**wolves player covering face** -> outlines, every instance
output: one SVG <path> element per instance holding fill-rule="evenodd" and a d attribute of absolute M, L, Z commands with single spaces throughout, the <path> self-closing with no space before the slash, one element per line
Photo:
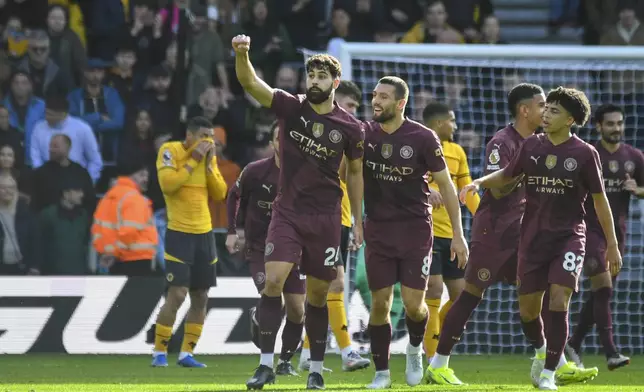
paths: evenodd
<path fill-rule="evenodd" d="M 281 297 L 286 280 L 295 264 L 299 265 L 301 272 L 307 276 L 306 293 L 307 298 L 305 328 L 311 342 L 311 363 L 307 389 L 320 389 L 324 387 L 322 372 L 328 325 L 327 293 L 336 273 L 335 268 L 340 256 L 341 214 L 340 204 L 342 193 L 338 172 L 343 155 L 348 159 L 348 171 L 347 186 L 352 212 L 355 218 L 354 237 L 358 243 L 362 243 L 362 160 L 364 137 L 363 124 L 334 103 L 334 91 L 338 86 L 341 73 L 339 61 L 328 55 L 314 55 L 306 61 L 307 95 L 294 96 L 284 91 L 271 88 L 256 75 L 249 58 L 250 37 L 241 35 L 233 38 L 232 44 L 236 54 L 236 73 L 241 86 L 261 104 L 272 109 L 284 124 L 284 132 L 280 132 L 279 141 L 281 163 L 278 194 L 275 199 L 265 247 L 266 282 L 259 306 L 260 341 L 261 351 L 260 365 L 247 383 L 248 388 L 259 388 L 274 380 L 273 364 L 275 336 L 281 323 Z"/>
<path fill-rule="evenodd" d="M 498 188 L 505 186 L 523 175 L 526 188 L 526 207 L 521 226 L 517 273 L 520 315 L 524 334 L 537 351 L 533 364 L 532 373 L 533 381 L 540 390 L 557 390 L 555 383 L 555 372 L 564 348 L 568 332 L 568 307 L 572 293 L 578 289 L 578 278 L 584 262 L 586 235 L 584 203 L 590 192 L 599 221 L 608 242 L 606 256 L 607 262 L 621 268 L 622 261 L 614 229 L 612 214 L 604 189 L 599 155 L 596 149 L 571 133 L 572 125 L 584 126 L 590 113 L 590 105 L 584 93 L 578 90 L 559 87 L 548 94 L 542 125 L 546 133 L 529 137 L 522 145 L 519 151 L 505 168 L 475 181 L 461 192 L 462 199 L 469 191 L 478 191 L 479 187 Z M 540 316 L 544 293 L 548 289 L 550 294 L 549 308 L 551 317 L 547 335 L 544 339 L 542 320 Z"/>
<path fill-rule="evenodd" d="M 599 106 L 595 114 L 595 126 L 602 138 L 594 144 L 602 162 L 606 193 L 613 213 L 616 234 L 620 250 L 623 254 L 625 247 L 626 224 L 631 196 L 644 197 L 644 188 L 637 184 L 644 185 L 644 157 L 641 151 L 629 145 L 623 143 L 624 123 L 624 114 L 621 107 L 611 104 Z M 566 352 L 578 365 L 582 366 L 580 355 L 583 340 L 595 323 L 607 360 L 607 369 L 612 370 L 629 364 L 630 359 L 618 353 L 613 341 L 610 303 L 613 287 L 611 276 L 615 280 L 619 271 L 616 264 L 607 265 L 605 256 L 606 241 L 592 203 L 586 201 L 586 210 L 587 237 L 584 272 L 591 280 L 591 295 L 581 310 L 580 321 L 566 347 Z"/>
<path fill-rule="evenodd" d="M 266 280 L 264 264 L 264 247 L 271 216 L 272 204 L 276 194 L 280 163 L 279 157 L 278 122 L 272 124 L 272 139 L 271 144 L 275 151 L 274 157 L 250 163 L 243 171 L 229 192 L 227 206 L 229 227 L 226 245 L 230 253 L 237 253 L 243 245 L 243 257 L 249 263 L 252 277 L 259 293 L 263 292 Z M 286 314 L 286 322 L 282 334 L 282 349 L 276 373 L 280 375 L 297 375 L 290 361 L 301 340 L 304 320 L 304 305 L 305 283 L 297 268 L 293 268 L 284 285 L 284 294 Z M 253 339 L 259 349 L 259 335 L 256 308 L 252 308 L 251 312 Z"/>
<path fill-rule="evenodd" d="M 372 356 L 377 371 L 369 389 L 385 389 L 391 386 L 389 367 L 389 353 L 392 329 L 389 317 L 394 285 L 400 281 L 409 339 L 407 350 L 406 381 L 411 386 L 419 385 L 423 378 L 422 353 L 422 343 L 428 318 L 428 309 L 424 301 L 432 254 L 432 240 L 431 208 L 429 201 L 428 172 L 432 175 L 442 194 L 453 228 L 452 257 L 458 255 L 458 264 L 462 269 L 467 262 L 468 250 L 462 231 L 460 209 L 456 190 L 446 167 L 440 142 L 434 132 L 421 124 L 405 118 L 403 114 L 409 91 L 406 83 L 398 77 L 383 77 L 373 91 L 373 121 L 366 122 L 365 151 L 365 204 L 367 220 L 365 226 L 367 280 L 373 297 L 369 323 Z"/>

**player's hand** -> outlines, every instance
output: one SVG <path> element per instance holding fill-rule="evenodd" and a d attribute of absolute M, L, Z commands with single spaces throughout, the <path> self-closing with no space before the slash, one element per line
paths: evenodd
<path fill-rule="evenodd" d="M 204 157 L 206 157 L 210 150 L 214 147 L 212 142 L 205 140 L 201 140 L 191 154 L 193 159 L 194 159 L 198 162 L 202 161 Z"/>
<path fill-rule="evenodd" d="M 353 237 L 349 245 L 349 250 L 352 251 L 357 251 L 363 244 L 364 238 L 363 229 L 363 225 L 360 223 L 353 225 L 352 231 Z"/>
<path fill-rule="evenodd" d="M 239 250 L 239 238 L 237 234 L 228 234 L 226 240 L 225 244 L 227 249 L 230 254 L 234 254 L 238 252 Z"/>
<path fill-rule="evenodd" d="M 429 202 L 433 207 L 434 208 L 438 208 L 442 206 L 443 205 L 443 201 L 442 196 L 437 190 L 431 189 L 429 196 Z"/>
<path fill-rule="evenodd" d="M 465 205 L 468 194 L 469 193 L 475 194 L 476 192 L 477 194 L 480 189 L 480 185 L 477 180 L 476 180 L 471 183 L 463 187 L 460 192 L 459 197 L 460 200 L 463 205 Z"/>
<path fill-rule="evenodd" d="M 107 255 L 103 254 L 105 255 L 101 255 L 99 261 L 99 265 L 104 268 L 107 269 L 111 268 L 112 266 L 116 261 L 116 257 L 115 257 L 111 255 Z"/>
<path fill-rule="evenodd" d="M 606 258 L 610 272 L 612 276 L 617 276 L 622 268 L 622 257 L 618 248 L 617 244 L 609 245 L 606 252 Z"/>
<path fill-rule="evenodd" d="M 465 239 L 462 235 L 460 236 L 456 236 L 452 239 L 451 246 L 451 256 L 450 260 L 453 261 L 457 259 L 458 264 L 458 268 L 464 269 L 467 264 L 469 256 L 469 250 Z"/>
<path fill-rule="evenodd" d="M 251 40 L 250 37 L 242 34 L 243 35 L 238 35 L 232 38 L 232 47 L 236 54 L 241 54 L 248 53 L 248 52 L 250 48 L 250 44 Z"/>
<path fill-rule="evenodd" d="M 636 192 L 638 186 L 635 180 L 631 178 L 629 174 L 626 174 L 626 178 L 623 185 L 624 190 L 631 192 Z"/>

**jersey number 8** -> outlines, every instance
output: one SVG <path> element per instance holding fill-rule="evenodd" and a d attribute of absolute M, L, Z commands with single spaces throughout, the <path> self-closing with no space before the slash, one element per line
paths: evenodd
<path fill-rule="evenodd" d="M 430 258 L 429 256 L 425 256 L 423 260 L 423 264 L 422 269 L 421 271 L 423 276 L 429 276 L 430 272 Z"/>
<path fill-rule="evenodd" d="M 573 272 L 581 268 L 584 258 L 583 256 L 577 255 L 573 252 L 567 252 L 564 256 L 563 266 L 564 270 L 569 272 Z"/>

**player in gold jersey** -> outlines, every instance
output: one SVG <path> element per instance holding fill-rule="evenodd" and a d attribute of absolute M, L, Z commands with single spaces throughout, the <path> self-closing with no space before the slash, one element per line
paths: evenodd
<path fill-rule="evenodd" d="M 450 251 L 452 236 L 452 227 L 446 209 L 441 207 L 434 209 L 432 213 L 434 227 L 434 243 L 430 273 L 426 295 L 426 301 L 430 314 L 424 338 L 425 352 L 427 357 L 430 361 L 436 351 L 442 322 L 450 307 L 464 288 L 464 270 L 458 268 L 457 263 L 450 260 Z M 441 142 L 446 163 L 453 181 L 458 190 L 472 182 L 466 155 L 462 147 L 453 141 L 453 135 L 457 127 L 454 113 L 447 105 L 440 103 L 430 103 L 423 111 L 423 123 L 436 132 Z M 479 194 L 469 194 L 466 206 L 473 216 L 480 202 Z M 447 286 L 449 301 L 439 310 L 443 289 L 443 282 Z M 438 192 L 438 186 L 429 178 L 429 184 L 432 192 Z"/>
<path fill-rule="evenodd" d="M 342 218 L 341 257 L 336 265 L 337 271 L 336 279 L 331 283 L 327 297 L 329 316 L 329 323 L 341 351 L 343 371 L 352 371 L 367 368 L 370 363 L 369 359 L 363 358 L 352 347 L 350 336 L 347 328 L 348 324 L 344 300 L 344 274 L 349 247 L 349 240 L 352 224 L 351 208 L 346 186 L 347 166 L 344 158 L 339 168 L 340 183 L 343 193 L 341 204 Z M 355 116 L 363 94 L 354 82 L 342 80 L 335 92 L 335 99 L 338 105 Z M 309 370 L 310 365 L 309 336 L 305 336 L 299 363 L 299 368 L 303 370 Z"/>
<path fill-rule="evenodd" d="M 186 317 L 182 347 L 178 362 L 181 367 L 206 367 L 194 359 L 192 353 L 201 334 L 206 314 L 209 288 L 215 284 L 215 264 L 217 260 L 215 242 L 208 205 L 209 198 L 216 201 L 224 200 L 228 188 L 217 166 L 213 136 L 213 125 L 204 117 L 196 117 L 188 121 L 186 137 L 183 142 L 167 142 L 161 146 L 156 163 L 159 181 L 166 203 L 168 219 L 168 228 L 165 239 L 166 280 L 169 286 L 165 302 L 158 315 L 155 332 L 155 343 L 152 366 L 157 367 L 167 367 L 167 349 L 178 309 L 190 293 L 190 307 Z"/>

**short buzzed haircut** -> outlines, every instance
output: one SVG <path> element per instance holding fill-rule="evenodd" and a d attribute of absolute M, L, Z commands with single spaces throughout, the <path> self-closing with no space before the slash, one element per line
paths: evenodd
<path fill-rule="evenodd" d="M 422 115 L 424 123 L 427 123 L 439 116 L 447 116 L 451 110 L 448 105 L 440 102 L 430 102 L 424 109 Z"/>
<path fill-rule="evenodd" d="M 202 116 L 198 116 L 190 119 L 187 124 L 187 131 L 191 133 L 197 132 L 198 131 L 202 128 L 207 128 L 211 129 L 213 128 L 213 124 L 206 118 Z"/>
<path fill-rule="evenodd" d="M 346 80 L 341 80 L 336 90 L 336 94 L 338 94 L 349 97 L 358 102 L 362 101 L 362 92 L 358 86 L 354 82 Z"/>
<path fill-rule="evenodd" d="M 409 88 L 406 82 L 402 79 L 398 77 L 394 76 L 385 76 L 378 81 L 379 84 L 384 84 L 393 86 L 395 89 L 395 99 L 398 100 L 404 99 L 407 100 L 409 95 Z"/>
<path fill-rule="evenodd" d="M 543 89 L 539 86 L 535 84 L 525 83 L 520 83 L 511 89 L 508 95 L 508 107 L 511 115 L 514 119 L 517 115 L 518 107 L 523 101 L 530 100 L 536 95 L 541 94 L 545 95 Z"/>
<path fill-rule="evenodd" d="M 52 137 L 52 141 L 55 138 L 59 138 L 63 140 L 70 149 L 72 145 L 72 141 L 71 139 L 68 135 L 64 134 L 60 133 L 62 134 L 57 134 Z"/>
<path fill-rule="evenodd" d="M 590 116 L 591 108 L 590 102 L 584 92 L 573 88 L 566 88 L 562 86 L 550 91 L 546 99 L 546 103 L 557 103 L 567 111 L 568 111 L 573 118 L 575 124 L 580 127 L 584 126 Z"/>

